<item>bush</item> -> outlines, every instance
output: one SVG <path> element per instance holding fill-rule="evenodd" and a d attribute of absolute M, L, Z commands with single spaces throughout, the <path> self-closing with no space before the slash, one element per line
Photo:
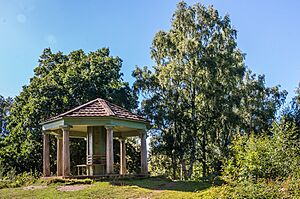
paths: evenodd
<path fill-rule="evenodd" d="M 172 172 L 171 161 L 169 157 L 165 155 L 151 155 L 149 159 L 149 172 L 150 172 L 152 176 L 163 176 L 168 177 L 172 176 Z"/>
<path fill-rule="evenodd" d="M 256 181 L 261 178 L 264 179 L 283 180 L 288 178 L 289 176 L 294 177 L 299 179 L 300 175 L 300 171 L 299 167 L 300 163 L 300 148 L 299 141 L 296 137 L 298 132 L 297 132 L 295 127 L 284 124 L 279 125 L 274 122 L 272 129 L 271 128 L 272 135 L 258 136 L 251 135 L 250 137 L 242 136 L 237 136 L 231 148 L 233 151 L 233 157 L 224 164 L 223 173 L 227 181 L 237 181 L 239 182 L 245 180 Z"/>
<path fill-rule="evenodd" d="M 214 187 L 208 190 L 203 192 L 201 196 L 202 198 L 225 199 L 236 199 L 240 198 L 242 199 L 246 198 L 257 199 L 281 198 L 279 199 L 290 198 L 295 198 L 295 199 L 300 197 L 300 180 L 298 179 L 289 178 L 283 181 L 273 181 L 259 180 L 255 183 L 250 181 L 243 181 L 239 183 L 230 184 L 221 186 Z"/>
<path fill-rule="evenodd" d="M 93 180 L 86 178 L 88 179 L 65 179 L 57 178 L 53 178 L 47 181 L 47 185 L 61 183 L 68 185 L 83 184 L 92 184 L 93 182 Z"/>
<path fill-rule="evenodd" d="M 0 179 L 0 189 L 5 188 L 12 188 L 29 185 L 34 183 L 37 180 L 38 176 L 39 175 L 31 172 L 25 173 L 27 172 L 17 175 L 16 176 L 16 172 L 13 168 L 12 170 L 8 171 L 6 175 L 3 175 L 2 173 L 2 177 Z"/>

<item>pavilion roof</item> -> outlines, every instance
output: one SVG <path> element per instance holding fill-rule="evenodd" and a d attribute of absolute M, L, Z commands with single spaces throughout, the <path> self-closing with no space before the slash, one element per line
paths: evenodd
<path fill-rule="evenodd" d="M 117 117 L 115 118 L 134 120 L 144 122 L 148 122 L 147 120 L 143 118 L 143 117 L 131 112 L 128 110 L 119 106 L 109 102 L 109 101 L 100 98 L 96 98 L 98 99 L 93 100 L 66 112 L 51 118 L 45 122 L 47 122 L 51 121 L 64 117 Z"/>

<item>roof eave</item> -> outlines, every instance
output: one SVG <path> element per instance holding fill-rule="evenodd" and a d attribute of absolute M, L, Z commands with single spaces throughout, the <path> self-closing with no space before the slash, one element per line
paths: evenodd
<path fill-rule="evenodd" d="M 41 125 L 47 124 L 53 122 L 60 120 L 65 118 L 63 117 L 59 117 L 54 119 L 50 120 L 52 119 L 45 121 L 44 121 L 38 124 Z"/>
<path fill-rule="evenodd" d="M 116 116 L 110 115 L 112 116 L 87 116 L 89 117 L 85 116 L 65 116 L 60 119 L 83 119 L 81 118 L 90 119 L 97 119 L 101 118 L 106 119 L 116 119 L 129 121 L 141 123 L 148 124 L 150 125 L 150 122 L 146 120 L 137 120 L 125 118 L 120 118 Z"/>

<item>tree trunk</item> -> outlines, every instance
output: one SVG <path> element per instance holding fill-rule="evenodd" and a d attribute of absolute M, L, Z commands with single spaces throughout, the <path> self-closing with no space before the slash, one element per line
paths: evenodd
<path fill-rule="evenodd" d="M 202 163 L 202 176 L 205 177 L 207 176 L 207 170 L 206 155 L 206 134 L 207 133 L 203 132 L 202 142 L 201 146 L 202 150 L 202 161 L 201 159 Z"/>
<path fill-rule="evenodd" d="M 195 158 L 196 152 L 196 145 L 197 129 L 196 112 L 196 102 L 195 104 L 196 96 L 196 92 L 195 87 L 193 87 L 192 92 L 191 100 L 192 118 L 192 147 L 190 157 L 190 161 L 188 173 L 188 178 L 190 178 L 192 174 L 193 170 L 193 166 L 195 161 L 196 161 L 196 156 Z"/>
<path fill-rule="evenodd" d="M 188 178 L 187 174 L 186 165 L 184 160 L 183 159 L 182 157 L 181 160 L 181 167 L 184 179 L 187 180 L 187 176 Z M 182 179 L 182 176 L 181 177 Z"/>
<path fill-rule="evenodd" d="M 171 159 L 172 163 L 172 168 L 173 172 L 172 176 L 173 174 L 173 178 L 175 181 L 176 177 L 176 173 L 177 167 L 176 160 L 176 156 L 175 158 L 173 153 L 172 157 L 172 161 Z"/>

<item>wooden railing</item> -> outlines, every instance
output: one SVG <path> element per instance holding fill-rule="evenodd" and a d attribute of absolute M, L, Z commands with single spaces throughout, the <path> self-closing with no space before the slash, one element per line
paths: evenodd
<path fill-rule="evenodd" d="M 78 176 L 80 175 L 84 175 L 85 172 L 87 176 L 88 174 L 88 167 L 93 167 L 97 165 L 101 165 L 105 166 L 106 164 L 106 155 L 87 155 L 87 163 L 85 163 L 87 164 L 77 165 Z"/>
<path fill-rule="evenodd" d="M 93 164 L 102 165 L 106 165 L 106 155 L 88 155 L 87 158 L 87 165 L 95 165 Z"/>

